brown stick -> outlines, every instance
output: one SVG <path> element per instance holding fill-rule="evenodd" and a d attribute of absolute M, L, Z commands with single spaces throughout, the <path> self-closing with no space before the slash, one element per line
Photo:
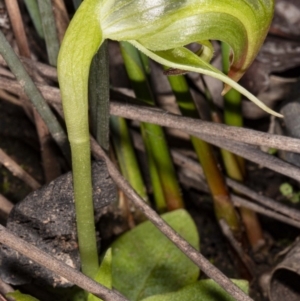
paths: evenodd
<path fill-rule="evenodd" d="M 119 294 L 105 287 L 84 275 L 78 271 L 69 266 L 63 262 L 56 259 L 49 255 L 45 252 L 40 250 L 35 246 L 30 244 L 11 233 L 4 227 L 0 225 L 0 242 L 9 247 L 13 249 L 46 268 L 52 271 L 58 275 L 65 278 L 70 282 L 73 283 L 96 296 L 107 301 L 129 301 Z"/>
<path fill-rule="evenodd" d="M 13 175 L 19 178 L 23 181 L 34 190 L 38 189 L 41 185 L 32 177 L 24 170 L 12 159 L 0 148 L 0 163 L 2 163 L 7 169 L 11 171 Z"/>
<path fill-rule="evenodd" d="M 17 43 L 20 54 L 22 56 L 30 58 L 31 53 L 27 42 L 26 35 L 19 7 L 17 1 L 18 0 L 5 0 L 5 3 L 10 20 Z"/>
<path fill-rule="evenodd" d="M 69 18 L 64 1 L 62 0 L 52 0 L 53 9 L 55 20 L 57 30 L 58 38 L 60 42 L 61 43 L 63 39 L 64 35 L 69 23 Z"/>
<path fill-rule="evenodd" d="M 5 220 L 6 220 L 8 216 L 14 205 L 1 194 L 0 195 L 0 217 L 1 217 Z M 1 289 L 0 291 L 1 293 Z"/>

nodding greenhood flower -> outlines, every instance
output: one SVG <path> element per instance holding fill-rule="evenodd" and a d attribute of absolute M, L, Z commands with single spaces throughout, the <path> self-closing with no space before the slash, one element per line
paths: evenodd
<path fill-rule="evenodd" d="M 236 83 L 253 61 L 267 33 L 273 14 L 275 0 L 134 0 L 84 0 L 75 15 L 67 31 L 59 54 L 58 71 L 65 115 L 70 136 L 79 134 L 72 129 L 83 130 L 78 124 L 87 124 L 87 88 L 89 69 L 92 58 L 97 50 L 105 39 L 110 39 L 120 41 L 128 41 L 152 59 L 171 68 L 202 73 L 219 79 L 225 83 L 224 93 L 232 87 L 239 91 L 267 112 L 279 116 L 279 114 L 269 109 L 255 97 Z M 208 63 L 213 54 L 213 48 L 209 40 L 220 40 L 230 45 L 233 54 L 231 67 L 228 77 Z M 202 51 L 194 53 L 184 47 L 193 42 L 202 44 Z"/>
<path fill-rule="evenodd" d="M 173 69 L 196 72 L 212 76 L 224 82 L 225 86 L 224 92 L 233 87 L 266 111 L 277 116 L 282 116 L 268 108 L 254 96 L 236 82 L 244 73 L 254 59 L 267 33 L 272 18 L 275 0 L 122 0 L 84 0 L 71 21 L 60 49 L 58 61 L 58 74 L 67 129 L 72 151 L 73 175 L 79 247 L 81 253 L 89 260 L 89 239 L 84 240 L 87 232 L 87 224 L 93 224 L 93 216 L 91 187 L 88 113 L 88 81 L 90 65 L 94 55 L 105 39 L 110 39 L 120 41 L 128 41 L 149 57 L 158 62 Z M 213 53 L 213 48 L 209 40 L 220 40 L 230 45 L 233 55 L 228 77 L 209 63 Z M 193 53 L 184 46 L 193 42 L 199 43 L 202 47 L 200 51 Z M 86 229 L 81 231 L 80 226 Z"/>

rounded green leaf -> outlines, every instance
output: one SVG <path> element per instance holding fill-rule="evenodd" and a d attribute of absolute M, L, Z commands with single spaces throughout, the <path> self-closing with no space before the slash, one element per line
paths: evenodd
<path fill-rule="evenodd" d="M 145 222 L 122 236 L 112 245 L 113 259 L 112 263 L 113 279 L 113 287 L 119 291 L 132 301 L 140 300 L 151 295 L 175 291 L 187 285 L 196 281 L 199 275 L 199 269 L 171 242 L 150 222 Z M 198 249 L 199 247 L 199 240 L 197 230 L 195 225 L 189 214 L 184 210 L 177 210 L 163 215 L 162 218 L 193 246 Z"/>
<path fill-rule="evenodd" d="M 236 300 L 232 297 L 224 290 L 213 280 L 209 279 L 210 280 L 203 280 L 187 286 L 177 292 L 174 292 L 165 294 L 155 295 L 142 300 L 145 301 L 182 301 L 186 300 L 191 301 L 197 301 L 201 300 L 206 301 L 234 301 Z M 249 289 L 248 281 L 242 280 L 231 280 L 247 294 Z"/>

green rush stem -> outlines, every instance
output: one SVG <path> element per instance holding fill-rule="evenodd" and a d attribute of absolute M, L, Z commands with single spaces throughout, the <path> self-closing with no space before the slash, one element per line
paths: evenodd
<path fill-rule="evenodd" d="M 160 199 L 155 199 L 157 207 L 160 212 L 164 211 L 166 206 L 169 211 L 184 207 L 179 185 L 177 180 L 175 171 L 163 130 L 160 126 L 146 123 L 141 123 L 141 129 L 147 153 L 152 184 L 155 191 L 154 196 Z M 121 42 L 121 49 L 126 69 L 136 96 L 138 98 L 154 104 L 153 96 L 149 87 L 149 86 L 141 58 L 137 49 L 127 42 Z M 164 196 L 165 201 L 163 202 L 162 197 Z M 154 172 L 154 167 L 158 171 Z M 163 195 L 161 194 L 161 190 L 163 191 Z"/>
<path fill-rule="evenodd" d="M 18 81 L 24 90 L 24 91 L 46 124 L 53 138 L 56 142 L 67 160 L 70 161 L 71 154 L 66 134 L 55 116 L 52 112 L 31 78 L 23 66 L 21 62 L 7 41 L 7 40 L 0 30 L 0 53 L 4 58 L 13 74 L 15 75 Z"/>
<path fill-rule="evenodd" d="M 117 156 L 119 165 L 122 173 L 125 178 L 131 185 L 138 194 L 148 203 L 148 197 L 143 179 L 141 174 L 136 156 L 126 121 L 124 118 L 119 117 L 115 116 L 110 116 L 110 125 L 112 141 L 114 146 L 115 152 Z M 134 215 L 136 220 L 140 221 L 144 220 L 144 215 L 135 212 Z"/>
<path fill-rule="evenodd" d="M 233 205 L 230 199 L 228 190 L 223 175 L 218 166 L 218 164 L 213 152 L 213 149 L 211 145 L 195 137 L 191 136 L 191 140 L 205 175 L 214 201 L 215 213 L 218 220 L 224 219 L 228 224 L 235 235 L 239 237 L 241 230 L 237 214 Z M 178 105 L 183 115 L 188 117 L 199 118 L 199 116 L 191 94 L 185 78 L 181 75 L 177 76 L 168 76 L 168 79 L 177 100 Z"/>
<path fill-rule="evenodd" d="M 24 0 L 24 2 L 28 11 L 35 28 L 39 36 L 44 39 L 44 34 L 43 30 L 41 17 L 38 6 L 37 0 Z"/>
<path fill-rule="evenodd" d="M 91 66 L 89 80 L 89 99 L 92 124 L 92 131 L 97 141 L 104 150 L 107 151 L 109 150 L 109 86 L 109 71 L 108 48 L 108 42 L 105 40 L 94 57 Z"/>
<path fill-rule="evenodd" d="M 224 122 L 229 125 L 243 127 L 243 120 L 241 112 L 241 105 L 242 97 L 240 93 L 234 89 L 232 89 L 224 95 Z M 245 163 L 243 158 L 235 155 L 225 154 L 229 152 L 223 149 L 221 154 L 224 154 L 224 162 L 227 172 L 229 176 L 234 178 L 235 174 L 237 178 L 241 175 L 244 178 L 245 170 Z M 226 75 L 228 73 L 230 66 L 229 57 L 230 59 L 230 47 L 228 44 L 221 42 L 222 54 L 222 59 L 223 71 Z M 234 168 L 233 166 L 235 160 L 239 167 Z M 240 172 L 236 171 L 240 168 Z M 226 160 L 229 160 L 227 164 Z M 235 159 L 232 157 L 236 157 Z"/>
<path fill-rule="evenodd" d="M 243 127 L 243 120 L 241 110 L 241 105 L 242 97 L 240 93 L 234 89 L 232 89 L 224 95 L 224 120 L 225 124 L 234 126 Z M 256 213 L 249 209 L 241 207 L 240 210 L 241 216 L 245 227 L 249 242 L 253 248 L 257 248 L 264 240 L 262 230 Z M 221 148 L 221 152 L 227 175 L 231 178 L 238 181 L 243 182 L 245 176 L 246 170 L 245 159 Z M 230 48 L 228 44 L 221 42 L 222 54 L 223 73 L 227 74 L 230 67 L 229 57 L 230 59 Z"/>
<path fill-rule="evenodd" d="M 55 66 L 57 66 L 57 60 L 59 49 L 59 42 L 57 34 L 56 26 L 53 11 L 52 4 L 51 0 L 38 0 L 38 5 L 42 22 L 43 30 L 45 38 L 48 56 L 49 61 L 50 65 Z"/>

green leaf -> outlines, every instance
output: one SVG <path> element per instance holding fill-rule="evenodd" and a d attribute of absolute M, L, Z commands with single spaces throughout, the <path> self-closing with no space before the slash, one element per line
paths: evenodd
<path fill-rule="evenodd" d="M 197 280 L 199 273 L 199 269 L 150 222 L 145 222 L 122 236 L 112 245 L 113 259 L 112 265 L 113 275 L 113 287 L 114 287 L 132 301 L 140 300 L 151 295 L 175 291 Z M 192 245 L 197 249 L 199 248 L 199 240 L 197 230 L 195 225 L 189 214 L 184 210 L 178 210 L 162 215 L 164 220 Z"/>
<path fill-rule="evenodd" d="M 39 301 L 39 300 L 31 296 L 32 295 L 23 294 L 18 290 L 15 291 L 7 294 L 6 293 L 6 297 L 11 297 L 15 299 L 17 301 Z"/>
<path fill-rule="evenodd" d="M 194 283 L 183 288 L 178 291 L 165 294 L 156 295 L 143 299 L 143 301 L 182 301 L 186 300 L 191 301 L 197 301 L 201 300 L 206 301 L 234 301 L 236 300 L 232 297 L 215 282 L 210 279 L 208 280 L 204 280 Z M 231 280 L 246 293 L 248 293 L 248 282 L 244 280 Z"/>
<path fill-rule="evenodd" d="M 109 248 L 106 253 L 99 268 L 95 277 L 94 280 L 106 287 L 111 289 L 112 287 L 112 252 L 111 248 Z M 89 293 L 88 296 L 87 301 L 100 301 L 103 299 L 100 299 Z"/>

